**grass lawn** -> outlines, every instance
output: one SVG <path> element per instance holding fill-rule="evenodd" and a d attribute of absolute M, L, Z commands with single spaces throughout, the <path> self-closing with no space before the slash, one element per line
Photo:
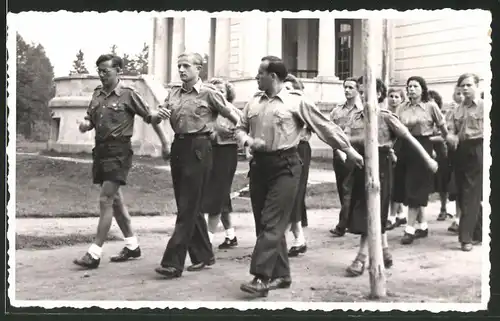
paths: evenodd
<path fill-rule="evenodd" d="M 98 203 L 99 187 L 91 183 L 91 164 L 77 163 L 27 155 L 17 155 L 16 199 L 17 217 L 86 217 L 98 215 Z M 129 184 L 122 189 L 131 215 L 150 216 L 175 213 L 176 209 L 170 173 L 150 166 L 141 164 L 133 166 L 129 174 Z M 306 202 L 309 208 L 327 208 L 338 207 L 338 198 L 334 184 L 327 183 L 309 186 Z M 233 203 L 234 212 L 251 212 L 250 202 L 248 198 L 234 198 Z M 235 175 L 233 182 L 232 190 L 236 191 L 246 186 L 248 182 L 246 174 Z"/>

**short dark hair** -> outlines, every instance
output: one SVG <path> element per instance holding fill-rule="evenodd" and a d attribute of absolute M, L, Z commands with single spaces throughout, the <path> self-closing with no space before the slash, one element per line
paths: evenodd
<path fill-rule="evenodd" d="M 429 101 L 429 90 L 426 82 L 424 78 L 419 76 L 412 76 L 408 78 L 406 85 L 408 86 L 408 85 L 411 81 L 415 81 L 418 82 L 422 89 L 421 100 L 424 103 Z"/>
<path fill-rule="evenodd" d="M 118 67 L 122 69 L 123 69 L 123 61 L 121 57 L 111 54 L 102 54 L 104 55 L 100 55 L 96 61 L 96 66 L 98 67 L 102 62 L 109 61 L 111 60 L 112 64 L 112 67 Z"/>
<path fill-rule="evenodd" d="M 460 87 L 461 83 L 466 79 L 471 77 L 472 78 L 473 78 L 476 85 L 478 85 L 480 80 L 478 75 L 477 75 L 473 73 L 464 73 L 459 77 L 457 82 L 457 86 Z"/>
<path fill-rule="evenodd" d="M 381 103 L 386 99 L 387 95 L 387 88 L 383 81 L 379 78 L 376 78 L 376 89 L 377 93 L 380 93 L 380 97 L 378 99 L 378 103 Z M 357 79 L 358 86 L 364 82 L 364 76 L 362 76 Z"/>
<path fill-rule="evenodd" d="M 184 52 L 179 55 L 178 58 L 179 59 L 183 57 L 191 57 L 193 60 L 193 64 L 201 66 L 205 65 L 204 64 L 204 60 L 201 54 L 194 52 Z"/>
<path fill-rule="evenodd" d="M 443 106 L 443 102 L 442 97 L 437 91 L 433 90 L 429 90 L 428 94 L 430 99 L 434 100 L 434 101 L 441 110 Z"/>
<path fill-rule="evenodd" d="M 285 79 L 284 82 L 288 82 L 292 83 L 294 89 L 303 91 L 305 87 L 304 86 L 303 84 L 298 78 L 291 74 L 288 74 Z"/>
<path fill-rule="evenodd" d="M 218 85 L 221 84 L 225 86 L 226 90 L 226 98 L 228 102 L 232 103 L 235 99 L 235 89 L 233 84 L 228 81 L 225 80 L 220 78 L 213 78 L 208 82 L 214 85 Z"/>
<path fill-rule="evenodd" d="M 267 70 L 265 70 L 269 73 L 275 73 L 281 81 L 285 81 L 286 77 L 287 77 L 288 73 L 287 69 L 282 59 L 278 57 L 274 56 L 266 56 L 261 59 L 262 62 L 267 61 L 268 63 Z"/>
<path fill-rule="evenodd" d="M 345 86 L 345 83 L 349 81 L 356 83 L 356 88 L 359 89 L 359 83 L 357 78 L 353 77 L 350 77 L 346 78 L 343 82 L 343 86 Z"/>

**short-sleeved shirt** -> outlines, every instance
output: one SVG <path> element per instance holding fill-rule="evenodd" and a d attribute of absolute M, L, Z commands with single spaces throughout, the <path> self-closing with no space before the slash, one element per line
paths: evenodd
<path fill-rule="evenodd" d="M 438 106 L 433 102 L 423 102 L 413 105 L 409 101 L 404 103 L 399 107 L 397 115 L 400 120 L 409 130 L 413 136 L 432 136 L 434 133 L 434 126 L 440 127 L 445 125 L 445 120 L 443 115 Z"/>
<path fill-rule="evenodd" d="M 266 145 L 264 150 L 269 152 L 288 149 L 297 146 L 303 134 L 304 127 L 310 128 L 323 141 L 329 145 L 334 149 L 344 149 L 350 147 L 348 139 L 341 128 L 328 120 L 315 105 L 310 101 L 299 91 L 289 91 L 283 88 L 275 97 L 269 97 L 263 92 L 256 93 L 250 100 L 244 108 L 242 117 L 236 132 L 239 142 L 245 143 L 249 136 L 252 138 L 259 138 L 265 141 Z"/>
<path fill-rule="evenodd" d="M 380 147 L 392 147 L 395 138 L 404 136 L 409 134 L 408 129 L 403 125 L 395 114 L 386 109 L 381 109 L 378 116 L 378 143 Z M 345 131 L 352 143 L 365 141 L 365 128 L 364 111 L 361 110 L 354 113 L 346 125 Z"/>
<path fill-rule="evenodd" d="M 126 85 L 119 81 L 115 88 L 111 92 L 107 93 L 102 86 L 98 86 L 94 91 L 91 101 L 87 110 L 87 114 L 85 118 L 90 121 L 91 125 L 95 130 L 95 139 L 98 141 L 103 141 L 125 137 L 131 137 L 133 133 L 135 115 L 138 115 L 147 120 L 150 115 L 150 110 L 147 104 L 139 94 L 133 88 Z"/>
<path fill-rule="evenodd" d="M 452 111 L 449 118 L 448 127 L 451 134 L 457 135 L 460 141 L 483 138 L 484 126 L 484 101 L 481 99 L 476 99 L 469 103 L 464 102 Z"/>
<path fill-rule="evenodd" d="M 344 130 L 347 123 L 350 119 L 353 113 L 364 109 L 361 101 L 358 96 L 353 106 L 349 106 L 345 103 L 341 104 L 337 106 L 331 111 L 330 116 L 331 121 L 332 121 L 339 126 Z"/>
<path fill-rule="evenodd" d="M 216 134 L 215 139 L 215 143 L 220 145 L 238 144 L 234 135 L 236 126 L 228 119 L 219 115 L 216 120 L 213 124 L 213 129 Z M 241 119 L 242 111 L 233 105 L 229 103 L 228 104 Z"/>
<path fill-rule="evenodd" d="M 190 91 L 181 86 L 174 86 L 169 93 L 162 108 L 167 108 L 171 110 L 170 123 L 174 132 L 177 134 L 200 133 L 207 133 L 212 130 L 210 124 L 214 122 L 219 114 L 225 117 L 230 117 L 232 110 L 224 96 L 212 85 L 203 83 L 200 78 Z"/>

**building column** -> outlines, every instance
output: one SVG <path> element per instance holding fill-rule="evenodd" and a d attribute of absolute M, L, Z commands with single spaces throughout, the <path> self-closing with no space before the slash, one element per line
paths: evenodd
<path fill-rule="evenodd" d="M 283 34 L 282 27 L 282 18 L 267 18 L 267 54 L 279 57 L 279 58 L 283 58 L 282 43 Z"/>
<path fill-rule="evenodd" d="M 148 74 L 152 75 L 154 79 L 158 81 L 165 86 L 168 82 L 167 76 L 170 65 L 168 50 L 168 41 L 169 35 L 168 18 L 153 18 L 152 25 L 153 23 L 153 29 L 152 42 L 149 48 L 149 59 Z"/>
<path fill-rule="evenodd" d="M 214 77 L 215 73 L 215 63 L 216 47 L 218 42 L 217 39 L 217 18 L 210 18 L 210 32 L 208 60 L 207 65 L 208 63 L 207 75 L 208 73 L 208 79 L 210 79 Z"/>
<path fill-rule="evenodd" d="M 230 18 L 216 18 L 216 29 L 214 55 L 214 76 L 217 77 L 229 78 L 230 74 Z"/>
<path fill-rule="evenodd" d="M 319 24 L 318 65 L 318 78 L 328 80 L 338 80 L 335 74 L 336 59 L 335 40 L 335 19 L 329 17 L 324 18 L 320 18 Z"/>
<path fill-rule="evenodd" d="M 186 48 L 185 45 L 185 18 L 173 18 L 172 37 L 171 66 L 171 77 L 170 82 L 180 82 L 179 74 L 178 73 L 177 60 L 178 56 L 184 52 Z"/>

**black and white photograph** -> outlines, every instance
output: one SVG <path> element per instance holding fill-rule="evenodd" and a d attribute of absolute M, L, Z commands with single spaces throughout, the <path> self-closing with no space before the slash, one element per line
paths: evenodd
<path fill-rule="evenodd" d="M 13 307 L 147 308 L 307 310 L 430 311 L 475 311 L 486 309 L 490 296 L 490 192 L 491 28 L 492 16 L 487 10 L 383 11 L 219 12 L 24 12 L 7 14 L 8 86 L 8 206 L 8 297 Z"/>

